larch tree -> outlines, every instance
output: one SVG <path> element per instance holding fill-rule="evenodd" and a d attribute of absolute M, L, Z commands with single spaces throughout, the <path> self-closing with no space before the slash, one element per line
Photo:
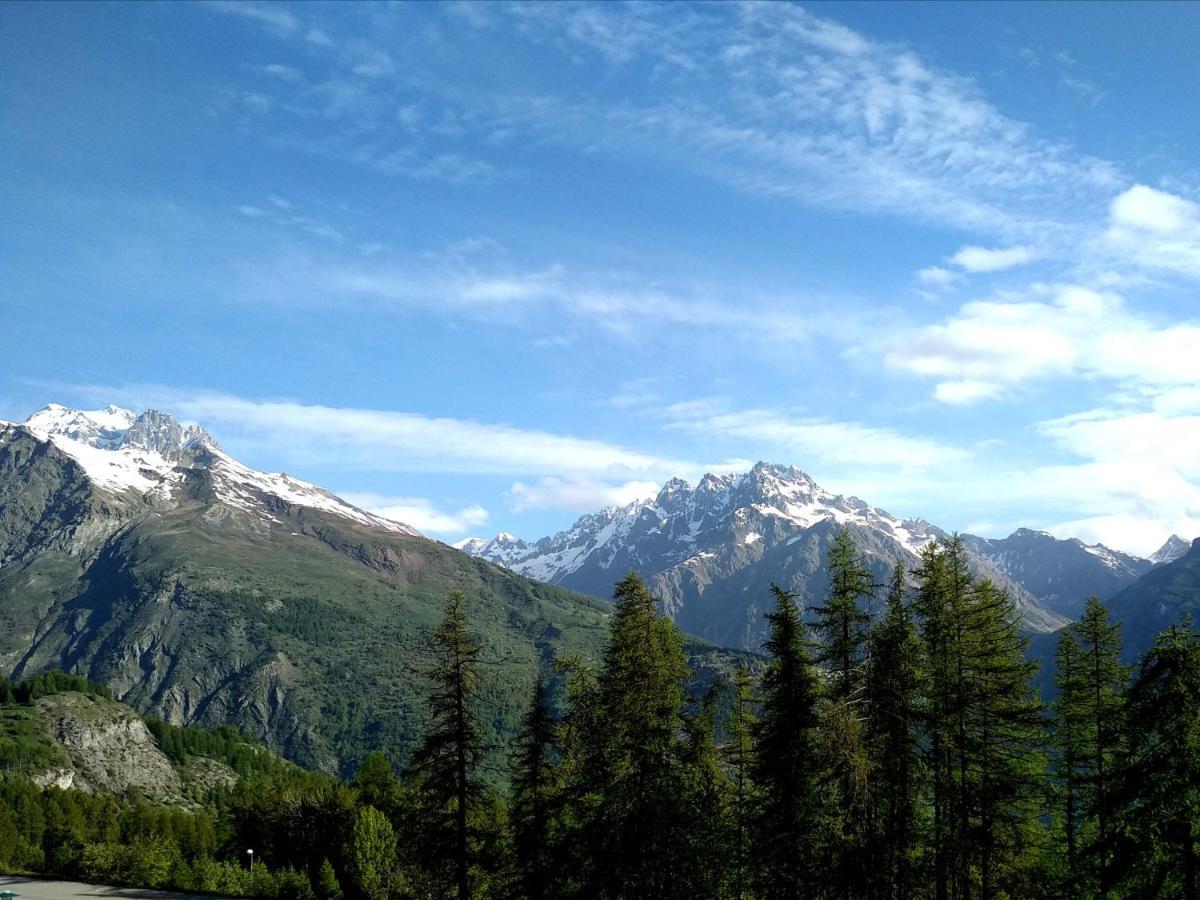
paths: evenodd
<path fill-rule="evenodd" d="M 412 767 L 417 777 L 422 803 L 422 827 L 428 860 L 442 864 L 449 870 L 449 880 L 459 900 L 465 900 L 471 895 L 472 813 L 482 793 L 476 770 L 483 746 L 475 710 L 476 694 L 480 681 L 480 645 L 467 627 L 465 595 L 456 591 L 448 596 L 444 618 L 431 637 L 435 661 L 427 673 L 434 687 L 429 697 L 430 726 L 413 758 Z"/>
<path fill-rule="evenodd" d="M 923 778 L 920 725 L 922 680 L 920 640 L 906 601 L 906 571 L 903 560 L 897 560 L 890 583 L 883 616 L 870 633 L 864 695 L 867 712 L 866 742 L 871 761 L 872 839 L 868 858 L 876 896 L 906 900 L 918 893 L 918 853 L 922 837 L 920 807 Z"/>
<path fill-rule="evenodd" d="M 755 832 L 757 896 L 765 898 L 804 898 L 817 896 L 819 884 L 817 833 L 820 811 L 818 707 L 822 687 L 805 639 L 804 628 L 792 594 L 772 585 L 775 607 L 767 616 L 771 631 L 764 647 L 770 657 L 761 683 L 761 717 L 755 728 L 753 775 L 760 796 Z"/>

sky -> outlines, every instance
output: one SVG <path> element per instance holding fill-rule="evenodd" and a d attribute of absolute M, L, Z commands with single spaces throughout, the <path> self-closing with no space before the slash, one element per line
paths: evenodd
<path fill-rule="evenodd" d="M 799 466 L 827 488 L 951 529 L 1001 537 L 1020 525 L 1148 554 L 1170 534 L 1200 536 L 1200 53 L 1200 5 L 1155 3 L 289 4 L 229 3 L 0 3 L 0 418 L 19 421 L 43 405 L 156 407 L 203 425 L 243 463 L 308 479 L 447 541 L 504 530 L 532 539 L 568 526 L 579 514 L 651 494 L 668 478 L 744 470 L 759 459 Z"/>

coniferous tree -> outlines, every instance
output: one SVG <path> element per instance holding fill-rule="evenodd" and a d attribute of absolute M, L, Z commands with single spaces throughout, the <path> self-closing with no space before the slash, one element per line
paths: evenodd
<path fill-rule="evenodd" d="M 1094 596 L 1087 603 L 1082 617 L 1063 631 L 1056 657 L 1056 684 L 1060 690 L 1055 709 L 1055 728 L 1060 788 L 1063 800 L 1067 871 L 1076 892 L 1094 891 L 1105 897 L 1110 891 L 1108 877 L 1113 839 L 1111 818 L 1116 764 L 1122 726 L 1124 695 L 1129 671 L 1120 663 L 1121 639 L 1119 623 L 1112 623 L 1106 606 Z"/>
<path fill-rule="evenodd" d="M 436 662 L 428 673 L 434 687 L 429 699 L 431 722 L 428 732 L 413 758 L 413 767 L 417 775 L 422 799 L 422 820 L 427 860 L 445 865 L 454 891 L 461 900 L 471 896 L 470 869 L 472 853 L 471 814 L 482 792 L 475 771 L 481 751 L 481 740 L 474 707 L 476 693 L 480 680 L 480 646 L 468 630 L 466 618 L 466 597 L 458 591 L 449 595 L 444 619 L 432 636 Z"/>
<path fill-rule="evenodd" d="M 726 763 L 731 775 L 730 821 L 731 835 L 730 895 L 738 900 L 751 897 L 751 839 L 755 806 L 757 799 L 753 778 L 754 760 L 754 739 L 756 720 L 750 674 L 744 663 L 734 673 L 732 705 L 728 730 L 728 738 L 724 751 Z"/>
<path fill-rule="evenodd" d="M 1029 894 L 1033 890 L 1038 848 L 1038 824 L 1045 783 L 1045 765 L 1042 753 L 1044 730 L 1041 705 L 1031 695 L 1030 682 L 1038 664 L 1026 660 L 1027 638 L 1021 634 L 1016 612 L 1006 593 L 985 579 L 972 586 L 963 633 L 965 640 L 962 683 L 965 726 L 957 753 L 964 783 L 959 786 L 964 813 L 959 839 L 964 846 L 961 896 L 970 896 L 976 883 L 980 898 Z"/>
<path fill-rule="evenodd" d="M 1056 754 L 1054 769 L 1060 806 L 1066 885 L 1068 891 L 1078 892 L 1082 872 L 1079 859 L 1079 840 L 1082 797 L 1084 787 L 1083 762 L 1087 754 L 1084 732 L 1086 727 L 1085 712 L 1080 703 L 1086 689 L 1081 662 L 1081 651 L 1073 630 L 1069 627 L 1063 629 L 1056 644 L 1055 661 L 1055 684 L 1059 693 L 1054 705 L 1053 731 Z"/>
<path fill-rule="evenodd" d="M 560 793 L 560 780 L 557 768 L 556 724 L 548 704 L 547 688 L 544 677 L 539 673 L 535 683 L 532 699 L 516 742 L 516 770 L 514 775 L 511 820 L 519 895 L 530 900 L 539 900 L 557 895 L 552 845 Z"/>
<path fill-rule="evenodd" d="M 1006 594 L 987 581 L 976 582 L 969 573 L 962 541 L 955 537 L 923 553 L 915 605 L 920 615 L 928 689 L 926 719 L 933 800 L 934 897 L 939 898 L 993 897 L 1029 888 L 1024 882 L 1034 854 L 1039 799 L 1044 785 L 1041 712 L 1030 693 L 1029 681 L 1037 665 L 1025 661 L 1026 639 L 1021 636 L 1015 611 Z"/>
<path fill-rule="evenodd" d="M 826 773 L 823 780 L 828 797 L 822 820 L 822 862 L 830 895 L 847 899 L 864 894 L 869 873 L 861 864 L 869 829 L 868 775 L 870 763 L 865 744 L 865 713 L 862 701 L 864 651 L 867 643 L 870 616 L 865 606 L 876 590 L 873 577 L 862 561 L 850 532 L 843 527 L 836 533 L 828 554 L 829 592 L 825 605 L 816 607 L 818 643 L 817 662 L 825 668 L 830 686 L 821 715 L 821 755 Z"/>
<path fill-rule="evenodd" d="M 904 900 L 915 895 L 918 888 L 917 856 L 920 842 L 919 802 L 922 782 L 921 737 L 919 728 L 921 679 L 919 637 L 905 602 L 906 572 L 902 561 L 897 561 L 889 588 L 884 615 L 871 631 L 868 654 L 865 695 L 868 718 L 867 744 L 871 762 L 872 788 L 871 793 L 874 809 L 872 850 L 866 865 L 874 875 L 874 896 Z"/>
<path fill-rule="evenodd" d="M 719 696 L 724 687 L 719 681 L 707 690 L 695 713 L 686 718 L 680 758 L 681 775 L 679 817 L 674 829 L 677 839 L 672 851 L 678 859 L 676 883 L 671 886 L 671 895 L 683 898 L 728 896 L 732 870 L 731 783 L 716 742 L 716 722 Z"/>
<path fill-rule="evenodd" d="M 611 896 L 667 896 L 674 884 L 679 860 L 670 853 L 679 821 L 677 813 L 681 794 L 678 758 L 685 683 L 690 674 L 683 651 L 682 636 L 672 621 L 658 615 L 654 599 L 636 572 L 630 572 L 616 587 L 608 641 L 595 697 L 602 727 L 591 734 L 601 742 L 594 757 L 599 783 L 591 831 L 596 842 L 591 849 L 603 862 L 601 872 L 606 893 Z"/>
<path fill-rule="evenodd" d="M 1193 900 L 1200 896 L 1200 707 L 1200 637 L 1187 621 L 1162 633 L 1139 663 L 1137 674 L 1128 692 L 1128 747 L 1114 804 L 1114 833 L 1121 835 L 1115 866 L 1123 896 L 1152 897 L 1176 897 Z"/>
<path fill-rule="evenodd" d="M 829 592 L 825 605 L 813 608 L 817 618 L 816 628 L 821 639 L 816 659 L 829 673 L 831 701 L 839 701 L 853 697 L 861 684 L 858 672 L 868 637 L 870 615 L 865 605 L 874 595 L 875 583 L 872 575 L 862 562 L 853 539 L 848 530 L 843 528 L 836 533 L 828 554 Z"/>
<path fill-rule="evenodd" d="M 764 646 L 770 658 L 763 676 L 761 718 L 755 728 L 754 779 L 761 792 L 755 834 L 757 895 L 766 898 L 802 898 L 816 896 L 820 877 L 816 864 L 816 831 L 819 818 L 818 709 L 821 685 L 804 638 L 804 629 L 792 594 L 772 585 L 775 607 L 767 616 L 771 632 Z"/>
<path fill-rule="evenodd" d="M 926 742 L 926 764 L 932 789 L 930 848 L 932 859 L 932 893 L 936 900 L 946 900 L 950 895 L 950 879 L 954 855 L 953 838 L 954 809 L 951 758 L 951 727 L 953 720 L 954 691 L 953 634 L 950 595 L 951 584 L 960 590 L 965 571 L 951 578 L 949 566 L 959 564 L 957 559 L 952 560 L 935 544 L 931 543 L 922 550 L 920 566 L 914 571 L 918 582 L 913 606 L 919 617 L 922 657 L 921 664 L 926 676 L 926 695 L 923 707 Z"/>

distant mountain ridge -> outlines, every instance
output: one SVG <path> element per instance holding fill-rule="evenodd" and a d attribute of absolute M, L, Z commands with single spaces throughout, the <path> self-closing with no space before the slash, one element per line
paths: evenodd
<path fill-rule="evenodd" d="M 772 581 L 798 592 L 810 603 L 825 591 L 824 555 L 834 530 L 844 526 L 853 533 L 868 562 L 881 580 L 898 557 L 912 565 L 924 545 L 949 534 L 922 518 L 901 519 L 862 500 L 828 491 L 797 467 L 760 462 L 744 474 L 708 474 L 694 487 L 679 479 L 669 481 L 655 497 L 581 516 L 570 528 L 533 542 L 503 532 L 492 539 L 468 538 L 455 546 L 529 577 L 604 597 L 615 575 L 632 568 L 646 576 L 664 608 L 684 630 L 723 644 L 755 649 L 762 637 L 761 602 Z M 1149 569 L 1152 563 L 1119 551 L 1023 529 L 1002 540 L 963 535 L 974 572 L 991 578 L 1008 591 L 1030 630 L 1051 631 L 1068 621 L 1091 592 L 1110 597 Z"/>
<path fill-rule="evenodd" d="M 1059 539 L 1045 532 L 1020 528 L 1004 539 L 990 539 L 964 534 L 963 539 L 968 548 L 1003 572 L 1032 594 L 1043 606 L 1068 619 L 1077 618 L 1088 598 L 1093 594 L 1106 601 L 1150 570 L 1154 564 L 1149 560 L 1111 549 L 1101 544 L 1087 545 L 1077 539 Z"/>

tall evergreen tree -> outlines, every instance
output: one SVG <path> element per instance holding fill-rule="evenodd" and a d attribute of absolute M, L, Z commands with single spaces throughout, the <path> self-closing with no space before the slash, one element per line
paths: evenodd
<path fill-rule="evenodd" d="M 821 713 L 821 754 L 826 776 L 823 781 L 828 795 L 822 830 L 825 837 L 821 854 L 831 895 L 848 900 L 865 892 L 868 873 L 861 864 L 869 829 L 868 776 L 870 762 L 865 745 L 865 716 L 862 698 L 864 657 L 870 619 L 866 606 L 876 590 L 873 576 L 865 566 L 849 531 L 843 527 L 836 533 L 828 554 L 829 591 L 825 604 L 814 608 L 818 638 L 817 662 L 826 670 L 829 682 L 828 696 Z"/>
<path fill-rule="evenodd" d="M 874 876 L 874 895 L 893 900 L 906 900 L 916 894 L 918 887 L 917 855 L 920 841 L 919 804 L 922 780 L 920 731 L 919 727 L 921 682 L 919 637 L 905 602 L 906 572 L 902 559 L 897 561 L 890 584 L 884 614 L 870 634 L 865 694 L 868 719 L 867 744 L 871 762 L 871 793 L 874 810 L 872 851 L 865 866 Z"/>
<path fill-rule="evenodd" d="M 831 701 L 844 700 L 855 695 L 861 683 L 858 671 L 866 645 L 871 617 L 865 606 L 874 595 L 875 583 L 872 574 L 865 566 L 849 531 L 842 527 L 836 534 L 828 552 L 829 592 L 825 605 L 814 607 L 817 618 L 816 626 L 820 639 L 816 662 L 829 671 Z"/>
<path fill-rule="evenodd" d="M 1087 747 L 1084 735 L 1086 728 L 1086 712 L 1081 705 L 1086 687 L 1083 677 L 1082 656 L 1074 631 L 1069 627 L 1063 629 L 1056 644 L 1054 677 L 1058 695 L 1054 705 L 1053 732 L 1056 755 L 1054 769 L 1057 782 L 1057 795 L 1060 805 L 1062 834 L 1067 891 L 1077 893 L 1083 872 L 1079 858 L 1079 843 L 1082 796 L 1084 789 L 1083 763 L 1087 755 Z"/>
<path fill-rule="evenodd" d="M 1115 800 L 1114 832 L 1122 836 L 1118 849 L 1116 868 L 1123 896 L 1152 897 L 1176 897 L 1195 900 L 1200 896 L 1200 818 L 1200 637 L 1187 621 L 1162 633 L 1139 663 L 1137 674 L 1128 694 L 1128 751 Z"/>
<path fill-rule="evenodd" d="M 761 718 L 755 727 L 754 779 L 762 794 L 754 834 L 757 858 L 757 895 L 764 898 L 802 898 L 816 896 L 820 876 L 816 869 L 816 828 L 819 816 L 818 709 L 820 683 L 804 637 L 804 629 L 792 594 L 772 585 L 775 607 L 767 616 L 771 632 L 764 646 L 770 658 L 762 680 Z"/>
<path fill-rule="evenodd" d="M 757 796 L 753 780 L 755 728 L 757 721 L 754 711 L 751 677 L 744 663 L 735 670 L 731 711 L 728 727 L 728 738 L 724 752 L 726 764 L 731 774 L 730 826 L 733 832 L 731 841 L 730 894 L 736 900 L 745 900 L 751 896 L 751 832 Z"/>
<path fill-rule="evenodd" d="M 670 620 L 658 615 L 654 599 L 636 572 L 631 572 L 615 586 L 615 605 L 596 694 L 597 708 L 603 727 L 591 733 L 600 743 L 593 761 L 597 768 L 599 796 L 593 812 L 593 850 L 603 861 L 602 875 L 608 896 L 667 896 L 675 880 L 678 859 L 670 853 L 680 821 L 676 815 L 681 794 L 678 758 L 685 684 L 690 675 L 679 630 Z"/>
<path fill-rule="evenodd" d="M 1060 694 L 1056 703 L 1055 730 L 1059 777 L 1064 806 L 1064 823 L 1068 872 L 1077 891 L 1095 891 L 1104 897 L 1110 893 L 1108 878 L 1112 842 L 1112 806 L 1128 672 L 1119 660 L 1122 644 L 1119 623 L 1112 622 L 1106 606 L 1094 596 L 1088 600 L 1082 617 L 1066 629 L 1058 645 L 1056 679 Z"/>
<path fill-rule="evenodd" d="M 466 617 L 466 598 L 461 592 L 454 592 L 449 595 L 443 620 L 431 637 L 436 660 L 428 674 L 434 686 L 428 701 L 431 721 L 429 729 L 413 758 L 423 803 L 422 821 L 427 857 L 431 862 L 445 864 L 450 873 L 450 881 L 459 900 L 466 900 L 471 894 L 470 871 L 472 853 L 471 814 L 481 794 L 476 769 L 482 746 L 474 706 L 480 679 L 480 646 L 468 628 Z"/>
<path fill-rule="evenodd" d="M 965 568 L 952 574 L 949 568 L 960 566 L 960 557 L 952 558 L 934 543 L 923 548 L 919 567 L 914 571 L 918 582 L 913 606 L 920 620 L 921 646 L 924 652 L 921 663 L 926 676 L 926 697 L 923 707 L 927 752 L 926 764 L 930 777 L 932 796 L 930 847 L 933 865 L 932 886 L 935 900 L 947 900 L 950 895 L 950 878 L 955 850 L 953 842 L 954 817 L 951 745 L 956 667 L 953 658 L 953 639 L 951 589 L 953 585 L 956 605 L 966 576 Z"/>
<path fill-rule="evenodd" d="M 530 706 L 526 713 L 517 739 L 511 820 L 519 895 L 530 900 L 540 900 L 557 895 L 552 844 L 559 802 L 561 798 L 560 779 L 557 767 L 556 724 L 549 706 L 545 678 L 539 673 L 535 683 Z"/>
<path fill-rule="evenodd" d="M 686 718 L 684 742 L 681 751 L 681 788 L 678 822 L 674 830 L 678 838 L 671 852 L 679 859 L 675 884 L 671 885 L 671 895 L 680 898 L 729 896 L 733 866 L 731 782 L 716 741 L 716 723 L 719 696 L 726 686 L 717 681 L 705 694 L 695 712 Z"/>
<path fill-rule="evenodd" d="M 1045 783 L 1045 767 L 1042 752 L 1044 729 L 1041 706 L 1031 695 L 1030 681 L 1038 665 L 1025 659 L 1028 639 L 1021 634 L 1018 617 L 1006 594 L 985 579 L 973 585 L 963 629 L 962 710 L 965 721 L 956 749 L 962 780 L 958 790 L 964 813 L 958 838 L 962 845 L 959 896 L 971 896 L 976 883 L 981 899 L 1031 893 L 1030 870 L 1038 850 L 1038 824 Z"/>
<path fill-rule="evenodd" d="M 928 684 L 926 723 L 933 791 L 934 896 L 940 898 L 995 897 L 1002 892 L 1027 889 L 1022 883 L 1033 848 L 1044 777 L 1041 754 L 1042 726 L 1040 707 L 1031 697 L 1029 682 L 1036 665 L 1025 661 L 1026 639 L 1021 636 L 1015 610 L 1005 594 L 988 581 L 976 582 L 969 573 L 962 541 L 955 537 L 924 553 L 919 570 L 916 606 L 920 615 Z"/>

